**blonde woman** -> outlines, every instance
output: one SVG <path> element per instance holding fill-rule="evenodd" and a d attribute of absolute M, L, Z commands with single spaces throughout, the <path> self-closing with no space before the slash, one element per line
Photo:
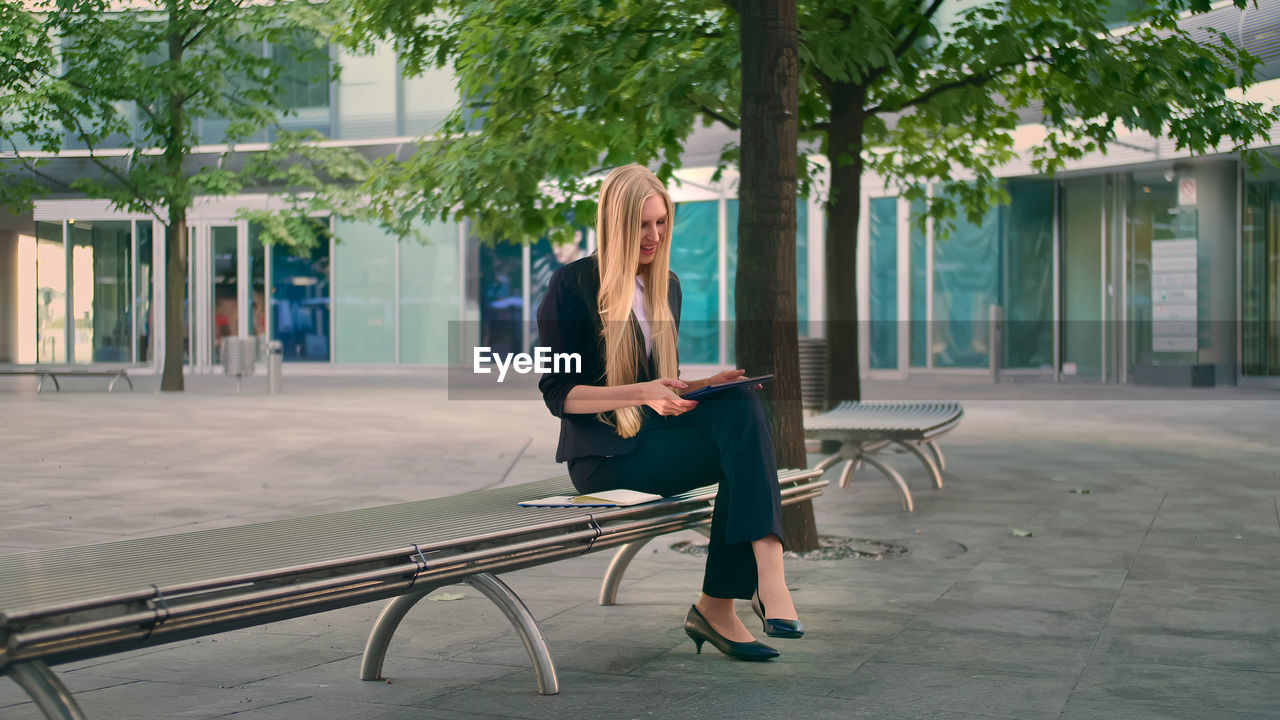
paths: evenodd
<path fill-rule="evenodd" d="M 577 353 L 582 359 L 581 373 L 544 374 L 539 385 L 549 410 L 562 421 L 556 461 L 568 463 L 571 479 L 580 493 L 622 488 L 671 495 L 719 481 L 701 597 L 689 610 L 684 627 L 700 653 L 704 641 L 742 660 L 768 660 L 780 653 L 756 640 L 734 611 L 734 598 L 750 599 L 769 637 L 800 637 L 803 633 L 785 582 L 775 452 L 766 416 L 754 390 L 730 388 L 696 401 L 680 398 L 683 392 L 744 377 L 744 371 L 732 370 L 691 382 L 678 379 L 677 337 L 682 299 L 678 278 L 668 269 L 675 207 L 656 175 L 638 164 L 615 169 L 602 184 L 597 221 L 598 251 L 555 272 L 537 316 L 541 340 L 555 352 Z"/>

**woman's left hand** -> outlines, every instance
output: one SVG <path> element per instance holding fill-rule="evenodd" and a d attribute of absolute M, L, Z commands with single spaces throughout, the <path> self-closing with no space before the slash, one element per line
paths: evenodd
<path fill-rule="evenodd" d="M 707 385 L 716 385 L 739 380 L 747 376 L 745 370 L 740 369 L 724 370 L 706 379 Z"/>
<path fill-rule="evenodd" d="M 715 385 L 738 380 L 745 378 L 747 374 L 745 370 L 739 369 L 733 369 L 720 372 L 706 379 L 706 385 Z M 763 389 L 763 384 L 755 384 L 754 389 L 759 390 Z"/>

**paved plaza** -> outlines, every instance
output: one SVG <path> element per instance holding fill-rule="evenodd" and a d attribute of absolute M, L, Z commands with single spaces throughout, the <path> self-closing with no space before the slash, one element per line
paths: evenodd
<path fill-rule="evenodd" d="M 770 640 L 783 654 L 771 664 L 736 663 L 708 647 L 698 656 L 680 624 L 700 585 L 703 559 L 670 549 L 693 532 L 655 540 L 632 565 L 615 608 L 594 601 L 609 553 L 599 553 L 505 575 L 539 621 L 559 671 L 561 694 L 538 697 L 526 652 L 499 609 L 468 586 L 444 588 L 413 610 L 391 646 L 382 683 L 357 680 L 361 650 L 379 603 L 56 667 L 90 719 L 235 717 L 242 720 L 444 718 L 797 718 L 1238 719 L 1280 716 L 1280 392 L 1043 385 L 980 385 L 981 379 L 959 377 L 924 386 L 872 382 L 868 398 L 923 396 L 963 400 L 967 417 L 942 443 L 948 462 L 945 489 L 933 490 L 911 456 L 890 456 L 915 491 L 917 512 L 904 514 L 889 483 L 869 469 L 858 472 L 850 489 L 830 488 L 814 503 L 821 533 L 905 551 L 876 559 L 792 560 L 787 573 L 808 635 L 799 640 Z M 539 402 L 449 401 L 442 372 L 360 371 L 286 371 L 284 395 L 265 395 L 265 378 L 251 378 L 237 395 L 234 381 L 219 376 L 191 377 L 187 394 L 160 395 L 155 377 L 137 377 L 138 391 L 103 393 L 105 382 L 73 378 L 61 393 L 36 393 L 33 378 L 0 378 L 0 554 L 190 531 L 433 497 L 564 474 L 554 460 L 559 425 Z M 0 719 L 30 720 L 41 715 L 11 680 L 0 678 Z M 760 629 L 744 602 L 740 612 L 754 632 Z"/>

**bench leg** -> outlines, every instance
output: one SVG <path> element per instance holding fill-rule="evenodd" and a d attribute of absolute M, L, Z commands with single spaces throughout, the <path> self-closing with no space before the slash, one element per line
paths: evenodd
<path fill-rule="evenodd" d="M 111 392 L 119 379 L 124 379 L 129 386 L 130 390 L 133 391 L 134 387 L 131 380 L 123 370 L 114 375 L 108 387 L 108 392 Z"/>
<path fill-rule="evenodd" d="M 597 603 L 602 606 L 609 606 L 616 605 L 617 594 L 624 575 L 630 563 L 643 547 L 654 538 L 645 538 L 620 546 L 612 559 L 603 579 Z M 692 529 L 710 539 L 710 530 L 708 525 L 701 525 Z"/>
<path fill-rule="evenodd" d="M 598 601 L 600 606 L 610 606 L 615 605 L 618 591 L 624 575 L 630 563 L 639 552 L 652 538 L 643 538 L 623 545 L 619 547 L 605 573 L 600 590 Z"/>
<path fill-rule="evenodd" d="M 558 694 L 558 682 L 550 653 L 531 613 L 511 588 L 491 573 L 478 573 L 463 580 L 477 589 L 501 609 L 520 635 L 534 667 L 540 694 Z M 376 621 L 368 639 L 362 660 L 360 676 L 362 680 L 377 680 L 382 678 L 382 668 L 391 638 L 408 611 L 437 587 L 433 587 L 395 598 L 386 605 Z"/>
<path fill-rule="evenodd" d="M 47 720 L 84 720 L 85 716 L 76 703 L 72 695 L 56 675 L 41 661 L 17 662 L 5 671 L 30 695 Z"/>
<path fill-rule="evenodd" d="M 943 480 L 940 472 L 938 468 L 934 463 L 932 458 L 921 449 L 920 445 L 913 442 L 905 441 L 895 441 L 896 444 L 902 447 L 915 456 L 924 466 L 935 489 L 939 489 L 943 487 Z"/>
<path fill-rule="evenodd" d="M 481 573 L 466 577 L 465 581 L 480 591 L 501 608 L 520 635 L 535 671 L 539 694 L 551 695 L 559 693 L 558 680 L 550 653 L 532 615 L 525 605 L 509 586 L 491 573 Z"/>
<path fill-rule="evenodd" d="M 859 458 L 864 462 L 880 470 L 890 481 L 898 492 L 904 511 L 910 512 L 914 510 L 913 500 L 909 489 L 904 479 L 895 469 L 869 454 L 864 454 Z M 850 465 L 845 471 L 849 473 L 854 461 L 851 461 Z"/>
<path fill-rule="evenodd" d="M 941 470 L 946 470 L 946 463 L 945 458 L 936 442 L 936 441 L 931 440 L 924 442 L 930 449 L 936 461 L 937 467 Z"/>
<path fill-rule="evenodd" d="M 421 591 L 397 597 L 388 602 L 376 620 L 367 641 L 362 660 L 360 676 L 361 680 L 375 680 L 382 679 L 382 668 L 390 641 L 403 618 L 416 603 L 437 588 L 429 587 Z"/>

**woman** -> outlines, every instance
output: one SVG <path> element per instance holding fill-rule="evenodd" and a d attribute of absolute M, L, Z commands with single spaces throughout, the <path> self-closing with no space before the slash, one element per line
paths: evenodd
<path fill-rule="evenodd" d="M 768 422 L 754 390 L 727 389 L 696 401 L 682 399 L 678 393 L 742 378 L 743 370 L 726 371 L 705 379 L 685 382 L 678 379 L 677 335 L 681 303 L 679 280 L 668 270 L 674 207 L 659 179 L 641 165 L 628 165 L 614 170 L 602 184 L 597 221 L 598 252 L 563 267 L 553 275 L 538 314 L 540 341 L 557 353 L 577 353 L 582 359 L 581 372 L 545 374 L 539 384 L 549 410 L 562 420 L 557 462 L 568 462 L 571 479 L 581 493 L 623 488 L 671 496 L 719 480 L 702 594 L 687 614 L 684 629 L 700 650 L 707 641 L 728 655 L 745 661 L 776 658 L 777 650 L 757 642 L 735 613 L 733 600 L 750 598 L 770 637 L 800 637 L 803 633 L 785 582 L 775 453 Z"/>

